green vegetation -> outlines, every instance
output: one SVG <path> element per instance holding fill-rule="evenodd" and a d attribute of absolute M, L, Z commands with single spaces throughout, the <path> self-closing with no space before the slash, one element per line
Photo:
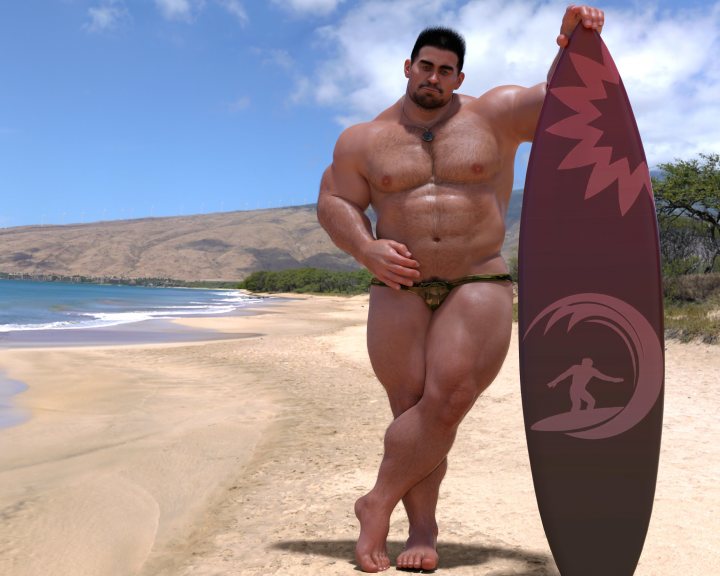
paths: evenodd
<path fill-rule="evenodd" d="M 674 276 L 665 279 L 665 327 L 667 336 L 685 342 L 698 339 L 705 343 L 720 343 L 720 273 L 688 275 Z"/>
<path fill-rule="evenodd" d="M 366 269 L 345 272 L 325 270 L 314 268 L 302 268 L 279 271 L 260 271 L 251 273 L 238 287 L 254 292 L 265 292 L 269 293 L 284 292 L 336 294 L 352 295 L 368 292 L 371 276 Z"/>
<path fill-rule="evenodd" d="M 659 165 L 664 177 L 652 179 L 660 228 L 661 248 L 665 276 L 672 276 L 697 273 L 707 273 L 720 271 L 720 167 L 720 154 L 700 154 L 699 159 L 683 160 Z"/>
<path fill-rule="evenodd" d="M 700 154 L 699 158 L 658 165 L 663 174 L 661 178 L 652 178 L 659 226 L 665 297 L 665 320 L 666 336 L 684 341 L 700 340 L 706 343 L 720 343 L 720 251 L 720 154 Z"/>

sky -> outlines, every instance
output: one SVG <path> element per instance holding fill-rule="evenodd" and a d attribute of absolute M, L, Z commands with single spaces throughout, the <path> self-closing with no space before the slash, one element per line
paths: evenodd
<path fill-rule="evenodd" d="M 478 96 L 498 84 L 533 85 L 543 80 L 558 48 L 555 41 L 567 1 L 503 0 L 0 0 L 0 228 L 273 208 L 316 202 L 320 174 L 331 161 L 334 143 L 344 128 L 371 119 L 405 93 L 403 65 L 420 30 L 429 25 L 448 25 L 463 33 L 468 44 L 462 93 Z M 607 13 L 603 37 L 621 74 L 635 114 L 650 166 L 720 150 L 720 0 L 610 0 L 596 4 Z M 523 144 L 517 154 L 515 187 L 522 187 L 531 145 Z"/>

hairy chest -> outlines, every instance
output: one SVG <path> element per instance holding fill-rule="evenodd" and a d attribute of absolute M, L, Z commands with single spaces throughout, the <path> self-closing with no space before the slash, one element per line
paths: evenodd
<path fill-rule="evenodd" d="M 399 192 L 411 190 L 430 183 L 446 183 L 470 185 L 487 183 L 496 178 L 503 168 L 503 160 L 499 142 L 492 130 L 481 122 L 458 118 L 454 118 L 432 130 L 434 137 L 430 143 L 422 140 L 423 128 L 389 124 L 374 134 L 369 149 L 367 168 L 367 178 L 372 188 L 379 192 Z"/>

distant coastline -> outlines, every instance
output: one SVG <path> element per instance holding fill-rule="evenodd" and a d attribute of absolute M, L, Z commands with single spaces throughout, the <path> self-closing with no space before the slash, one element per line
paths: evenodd
<path fill-rule="evenodd" d="M 0 280 L 18 280 L 42 282 L 61 282 L 79 284 L 124 285 L 151 287 L 179 287 L 221 289 L 237 289 L 241 281 L 183 280 L 172 278 L 133 278 L 110 276 L 95 276 L 27 273 L 20 273 L 0 272 Z"/>

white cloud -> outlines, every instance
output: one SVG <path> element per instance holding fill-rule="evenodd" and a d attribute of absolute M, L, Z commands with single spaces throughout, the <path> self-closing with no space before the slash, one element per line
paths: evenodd
<path fill-rule="evenodd" d="M 171 20 L 192 21 L 195 13 L 204 7 L 204 0 L 155 0 L 156 5 L 166 19 Z"/>
<path fill-rule="evenodd" d="M 263 65 L 269 65 L 278 67 L 287 70 L 292 69 L 294 61 L 293 59 L 287 50 L 277 49 L 265 49 L 255 47 L 257 48 L 252 48 L 252 53 L 260 57 Z"/>
<path fill-rule="evenodd" d="M 298 79 L 294 99 L 337 110 L 337 121 L 343 125 L 369 119 L 394 102 L 404 93 L 406 81 L 402 67 L 420 30 L 429 25 L 449 25 L 465 35 L 468 49 L 464 68 L 466 79 L 461 91 L 476 96 L 499 84 L 530 85 L 544 81 L 547 70 L 557 51 L 555 41 L 566 4 L 555 1 L 519 0 L 371 0 L 354 6 L 339 20 L 317 30 L 319 48 L 326 53 L 313 73 Z M 699 11 L 682 7 L 666 10 L 629 3 L 621 8 L 607 8 L 603 38 L 615 60 L 631 100 L 650 164 L 691 157 L 701 151 L 720 152 L 720 68 L 716 56 L 720 51 L 720 1 L 706 5 Z"/>
<path fill-rule="evenodd" d="M 101 33 L 115 28 L 124 20 L 130 16 L 122 1 L 114 0 L 106 0 L 99 5 L 88 9 L 88 13 L 89 21 L 83 26 L 86 31 L 93 33 Z"/>
<path fill-rule="evenodd" d="M 226 11 L 237 19 L 243 25 L 248 23 L 249 19 L 247 13 L 245 9 L 239 0 L 217 0 L 218 4 L 222 6 Z"/>
<path fill-rule="evenodd" d="M 228 105 L 228 110 L 234 113 L 239 112 L 246 109 L 250 107 L 251 103 L 251 98 L 247 96 L 243 96 L 238 98 L 233 102 Z"/>
<path fill-rule="evenodd" d="M 629 11 L 619 12 L 614 16 L 626 23 L 623 29 L 613 27 L 607 31 L 605 41 L 614 57 L 632 104 L 650 165 L 682 158 L 686 159 L 701 152 L 720 152 L 720 66 L 716 58 L 720 50 L 720 1 L 701 10 L 684 9 L 668 15 L 651 8 L 639 18 L 633 18 Z M 693 41 L 688 37 L 688 30 L 692 30 Z M 646 18 L 653 26 L 643 25 Z"/>
<path fill-rule="evenodd" d="M 326 15 L 331 13 L 345 0 L 272 0 L 275 4 L 283 8 L 299 14 L 322 15 Z"/>
<path fill-rule="evenodd" d="M 165 19 L 170 20 L 183 21 L 189 23 L 194 21 L 197 15 L 205 8 L 206 0 L 155 0 L 155 4 Z M 243 4 L 240 0 L 215 0 L 215 4 L 219 6 L 243 25 L 247 24 L 249 20 L 248 16 Z"/>
<path fill-rule="evenodd" d="M 437 16 L 448 2 L 441 0 L 399 0 L 388 2 L 384 0 L 371 0 L 348 13 L 339 24 L 326 26 L 318 30 L 322 47 L 334 51 L 335 55 L 322 62 L 316 74 L 306 80 L 305 92 L 319 104 L 344 108 L 341 123 L 350 123 L 371 117 L 396 100 L 404 91 L 403 61 L 408 57 L 418 31 L 428 23 L 437 21 Z"/>

